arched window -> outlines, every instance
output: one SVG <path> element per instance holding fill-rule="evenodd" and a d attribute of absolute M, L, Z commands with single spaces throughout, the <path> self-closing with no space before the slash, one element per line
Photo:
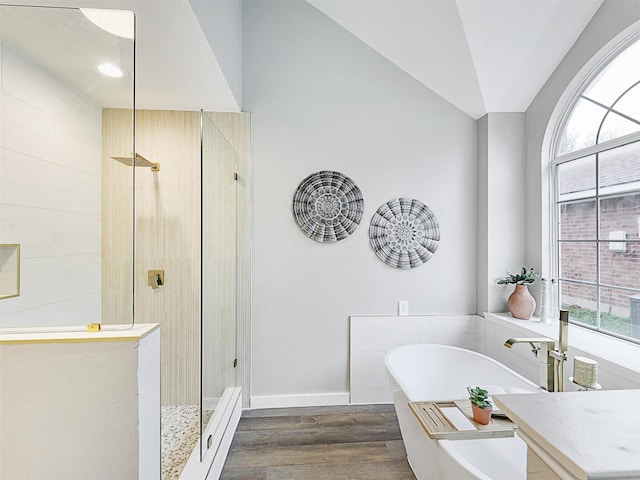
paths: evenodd
<path fill-rule="evenodd" d="M 556 215 L 555 241 L 561 308 L 569 310 L 571 321 L 613 335 L 640 342 L 640 40 L 636 40 L 603 67 L 578 95 L 556 139 L 555 157 L 553 161 Z"/>

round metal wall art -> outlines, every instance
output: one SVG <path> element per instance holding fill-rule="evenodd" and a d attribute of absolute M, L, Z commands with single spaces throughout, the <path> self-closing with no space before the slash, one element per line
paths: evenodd
<path fill-rule="evenodd" d="M 364 209 L 364 201 L 360 190 L 352 180 L 339 172 L 326 170 L 311 174 L 302 181 L 294 194 L 292 207 L 293 215 L 297 225 L 306 236 L 318 242 L 336 242 L 346 238 L 353 233 L 361 221 Z"/>
<path fill-rule="evenodd" d="M 369 230 L 370 243 L 377 256 L 385 263 L 395 268 L 408 269 L 420 266 L 427 262 L 433 255 L 439 246 L 440 234 L 438 221 L 432 211 L 419 200 L 407 198 L 398 198 L 381 205 L 372 218 Z"/>

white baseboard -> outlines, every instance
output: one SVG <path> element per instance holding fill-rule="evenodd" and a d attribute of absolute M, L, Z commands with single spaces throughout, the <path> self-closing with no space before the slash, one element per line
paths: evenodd
<path fill-rule="evenodd" d="M 317 394 L 285 395 L 267 396 L 251 396 L 250 409 L 281 408 L 311 406 L 324 406 L 349 405 L 349 392 L 341 392 L 339 393 Z"/>
<path fill-rule="evenodd" d="M 178 480 L 214 480 L 219 478 L 242 412 L 242 401 L 241 388 L 235 387 L 226 389 L 219 401 L 212 417 L 207 426 L 203 437 L 206 441 L 211 436 L 210 446 L 205 453 L 202 463 L 200 459 L 200 441 L 196 445 Z"/>

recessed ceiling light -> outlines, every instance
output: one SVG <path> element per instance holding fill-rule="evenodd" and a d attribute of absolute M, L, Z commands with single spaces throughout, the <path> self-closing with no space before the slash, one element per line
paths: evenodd
<path fill-rule="evenodd" d="M 97 26 L 107 32 L 123 38 L 130 39 L 134 39 L 134 15 L 132 11 L 118 10 L 112 10 L 81 8 L 80 9 L 84 16 Z"/>
<path fill-rule="evenodd" d="M 99 71 L 105 75 L 110 77 L 119 78 L 123 77 L 124 73 L 122 69 L 116 65 L 108 63 L 103 63 L 98 66 Z"/>

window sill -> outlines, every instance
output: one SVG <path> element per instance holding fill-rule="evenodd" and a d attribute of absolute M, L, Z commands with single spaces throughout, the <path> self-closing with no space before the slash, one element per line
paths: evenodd
<path fill-rule="evenodd" d="M 578 354 L 592 357 L 600 363 L 611 364 L 616 367 L 628 370 L 632 377 L 640 380 L 640 345 L 625 341 L 578 326 L 570 323 L 568 338 L 569 348 L 583 352 Z M 559 327 L 555 325 L 550 325 L 540 322 L 539 317 L 533 317 L 529 320 L 521 320 L 515 319 L 508 313 L 489 313 L 485 312 L 484 316 L 487 321 L 502 325 L 509 325 L 525 331 L 524 335 L 531 334 L 540 335 L 558 340 Z"/>

